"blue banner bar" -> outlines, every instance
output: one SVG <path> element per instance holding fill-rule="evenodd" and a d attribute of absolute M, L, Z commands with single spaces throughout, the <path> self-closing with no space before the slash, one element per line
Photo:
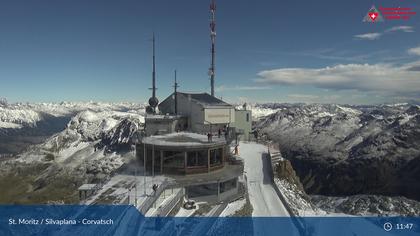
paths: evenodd
<path fill-rule="evenodd" d="M 133 206 L 125 205 L 94 205 L 90 206 L 72 205 L 38 205 L 34 206 L 10 205 L 2 205 L 0 209 L 0 235 L 75 235 L 80 236 L 87 235 L 91 236 L 98 235 L 102 236 L 109 235 L 122 235 L 126 236 L 135 235 L 215 235 L 241 236 L 246 235 L 310 235 L 333 236 L 349 236 L 362 235 L 375 236 L 400 235 L 409 236 L 420 235 L 420 217 L 298 217 L 294 218 L 282 217 L 167 217 L 144 217 Z"/>

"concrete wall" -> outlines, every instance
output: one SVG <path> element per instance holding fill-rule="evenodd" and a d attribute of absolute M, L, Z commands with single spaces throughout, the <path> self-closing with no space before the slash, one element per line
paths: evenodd
<path fill-rule="evenodd" d="M 146 130 L 145 128 L 146 134 L 146 136 L 156 135 L 160 134 L 164 134 L 172 132 L 172 126 L 173 121 L 169 120 L 164 120 L 150 119 L 146 119 L 145 124 Z"/>
<path fill-rule="evenodd" d="M 180 115 L 188 117 L 188 126 L 187 130 L 197 132 L 202 130 L 202 125 L 204 122 L 204 111 L 203 107 L 196 103 L 190 101 L 188 97 L 182 94 L 178 94 L 177 101 L 178 105 L 177 110 L 178 115 Z M 168 113 L 174 113 L 174 101 L 172 97 L 165 102 L 160 104 L 159 108 L 163 114 Z"/>
<path fill-rule="evenodd" d="M 206 123 L 217 124 L 226 124 L 233 123 L 235 120 L 235 112 L 234 108 L 228 107 L 206 107 L 204 110 L 204 114 L 205 118 L 204 119 Z"/>
<path fill-rule="evenodd" d="M 250 139 L 250 133 L 252 130 L 252 114 L 250 110 L 236 110 L 235 113 L 235 121 L 232 125 L 232 127 L 235 127 L 237 131 L 243 132 L 242 136 L 241 134 L 240 136 L 240 140 L 245 141 Z"/>
<path fill-rule="evenodd" d="M 173 98 L 169 98 L 161 102 L 158 106 L 159 112 L 160 112 L 164 115 L 169 114 L 173 114 L 175 113 L 174 108 Z"/>
<path fill-rule="evenodd" d="M 235 112 L 233 108 L 229 107 L 214 107 L 206 108 L 202 105 L 198 103 L 191 101 L 188 95 L 178 94 L 177 100 L 178 106 L 178 115 L 180 115 L 188 117 L 188 130 L 193 132 L 200 133 L 208 133 L 210 130 L 210 126 L 213 133 L 217 133 L 219 128 L 223 129 L 226 124 L 232 123 L 235 119 Z M 174 114 L 174 99 L 171 97 L 159 104 L 160 111 L 164 114 Z"/>
<path fill-rule="evenodd" d="M 188 121 L 186 117 L 181 117 L 177 119 L 164 119 L 166 118 L 152 119 L 146 118 L 145 122 L 146 132 L 146 136 L 165 134 L 176 132 L 179 128 L 179 131 L 185 131 L 184 127 L 186 126 Z"/>
<path fill-rule="evenodd" d="M 214 203 L 221 202 L 225 201 L 230 200 L 238 194 L 239 190 L 239 185 L 238 178 L 235 178 L 236 182 L 236 187 L 233 188 L 225 191 L 222 193 L 219 192 L 219 194 L 215 193 L 215 194 L 199 196 L 191 197 L 190 198 L 187 194 L 186 196 L 186 197 L 194 200 L 199 202 L 204 201 L 202 202 Z M 220 183 L 218 183 L 219 187 L 220 190 Z M 192 187 L 194 186 L 189 186 L 185 188 Z M 186 195 L 187 193 L 188 195 L 188 191 L 186 191 Z"/>

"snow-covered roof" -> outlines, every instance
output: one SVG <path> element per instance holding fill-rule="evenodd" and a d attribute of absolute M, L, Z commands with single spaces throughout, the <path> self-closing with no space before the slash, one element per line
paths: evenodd
<path fill-rule="evenodd" d="M 211 142 L 208 141 L 207 135 L 185 132 L 180 132 L 176 133 L 171 133 L 169 134 L 152 136 L 143 138 L 142 143 L 153 145 L 164 146 L 205 146 L 217 144 L 225 144 L 226 142 L 224 137 L 219 138 L 214 136 L 213 137 Z"/>
<path fill-rule="evenodd" d="M 177 93 L 191 98 L 191 100 L 195 101 L 204 105 L 211 106 L 233 106 L 207 93 L 183 93 L 179 92 Z"/>
<path fill-rule="evenodd" d="M 78 188 L 79 192 L 81 189 L 81 191 L 85 191 L 92 190 L 96 189 L 97 184 L 84 184 Z"/>
<path fill-rule="evenodd" d="M 178 115 L 168 115 L 152 114 L 147 114 L 145 118 L 145 119 L 149 119 L 164 120 L 171 120 L 178 119 L 184 116 Z"/>
<path fill-rule="evenodd" d="M 233 108 L 233 106 L 232 105 L 227 103 L 222 100 L 207 93 L 191 93 L 177 92 L 177 96 L 182 96 L 188 99 L 193 102 L 201 105 L 204 107 L 220 107 Z M 159 107 L 166 103 L 173 103 L 174 101 L 174 93 L 173 93 L 169 96 L 159 104 Z"/>

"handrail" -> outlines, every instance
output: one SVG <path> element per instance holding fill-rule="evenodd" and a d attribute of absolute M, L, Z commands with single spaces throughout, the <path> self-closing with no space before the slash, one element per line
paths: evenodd
<path fill-rule="evenodd" d="M 143 203 L 139 209 L 139 210 L 142 214 L 146 214 L 146 213 L 151 207 L 158 198 L 163 191 L 169 186 L 169 182 L 166 178 L 158 187 L 156 191 L 152 196 L 148 196 Z"/>
<path fill-rule="evenodd" d="M 272 156 L 270 152 L 268 152 L 267 155 L 269 159 L 271 168 L 271 177 L 272 183 L 271 183 L 276 193 L 291 217 L 292 221 L 295 225 L 299 231 L 302 236 L 306 230 L 305 231 L 304 222 L 299 221 L 299 216 L 295 214 L 289 205 L 286 199 L 286 198 L 280 190 L 274 181 L 274 168 L 272 160 Z"/>
<path fill-rule="evenodd" d="M 180 188 L 176 191 L 178 191 L 171 201 L 163 206 L 161 206 L 155 211 L 157 212 L 155 215 L 160 217 L 167 216 L 169 213 L 175 206 L 184 196 L 184 192 L 182 188 Z"/>

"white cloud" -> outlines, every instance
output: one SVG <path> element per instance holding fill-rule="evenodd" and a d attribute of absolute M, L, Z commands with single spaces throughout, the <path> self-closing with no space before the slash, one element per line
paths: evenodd
<path fill-rule="evenodd" d="M 308 93 L 295 93 L 293 94 L 289 94 L 285 97 L 288 97 L 284 100 L 287 102 L 294 102 L 315 103 L 347 103 L 345 102 L 344 102 L 348 97 L 349 96 L 345 97 L 346 99 L 342 99 L 343 97 L 342 96 L 335 93 L 325 93 L 321 95 L 317 95 Z"/>
<path fill-rule="evenodd" d="M 391 32 L 400 31 L 408 33 L 414 32 L 414 30 L 412 26 L 396 26 L 392 27 L 386 30 L 385 32 Z"/>
<path fill-rule="evenodd" d="M 415 62 L 399 66 L 388 64 L 341 64 L 329 67 L 319 68 L 315 69 L 311 68 L 286 68 L 262 71 L 257 74 L 260 78 L 255 81 L 267 83 L 298 86 L 311 86 L 324 89 L 343 90 L 352 90 L 368 92 L 392 93 L 393 94 L 399 93 L 412 94 L 420 94 L 420 61 Z"/>
<path fill-rule="evenodd" d="M 358 39 L 365 40 L 376 40 L 380 38 L 385 34 L 394 32 L 399 31 L 407 33 L 415 32 L 412 26 L 395 26 L 386 30 L 382 33 L 374 32 L 376 33 L 368 33 L 356 35 L 354 37 Z"/>
<path fill-rule="evenodd" d="M 383 35 L 380 33 L 365 33 L 367 34 L 363 34 L 355 35 L 354 37 L 359 39 L 368 40 L 374 40 L 378 39 Z"/>
<path fill-rule="evenodd" d="M 247 90 L 251 91 L 252 90 L 267 90 L 272 88 L 269 86 L 235 86 L 231 87 L 223 85 L 222 85 L 218 87 L 217 86 L 216 91 L 220 92 L 225 91 L 234 91 Z"/>
<path fill-rule="evenodd" d="M 287 95 L 287 97 L 293 99 L 298 100 L 311 101 L 318 100 L 320 97 L 316 95 L 304 94 L 291 94 Z"/>
<path fill-rule="evenodd" d="M 408 51 L 409 54 L 414 55 L 419 55 L 420 57 L 420 46 L 415 48 L 410 48 Z"/>

